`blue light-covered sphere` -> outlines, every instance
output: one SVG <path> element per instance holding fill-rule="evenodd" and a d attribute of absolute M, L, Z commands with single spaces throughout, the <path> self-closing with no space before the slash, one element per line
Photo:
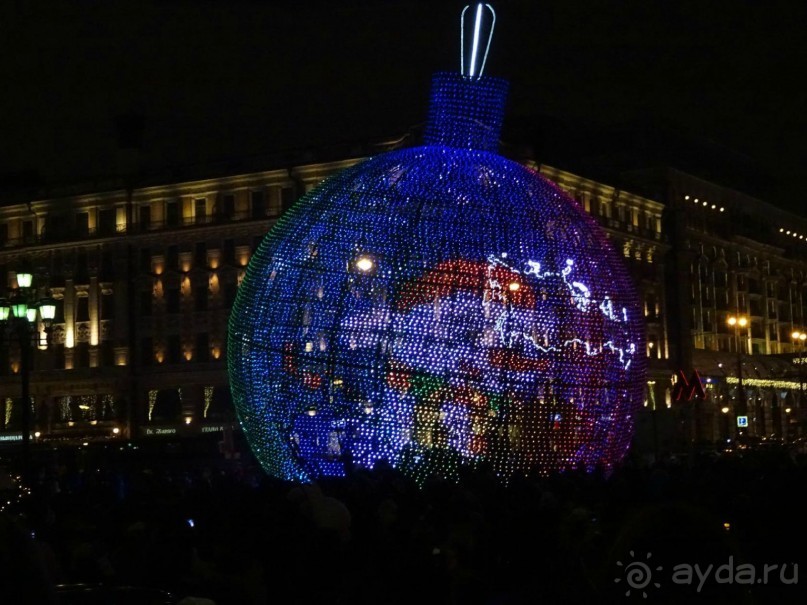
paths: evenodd
<path fill-rule="evenodd" d="M 228 353 L 231 387 L 238 416 L 254 453 L 269 474 L 283 479 L 309 481 L 386 461 L 421 482 L 430 476 L 457 477 L 461 467 L 485 464 L 505 480 L 517 474 L 546 473 L 581 467 L 610 469 L 623 458 L 632 439 L 635 414 L 642 401 L 645 369 L 643 322 L 631 277 L 602 231 L 579 205 L 535 172 L 496 153 L 506 86 L 501 80 L 438 74 L 435 80 L 425 145 L 382 154 L 337 174 L 300 199 L 266 236 L 249 265 L 230 318 Z"/>

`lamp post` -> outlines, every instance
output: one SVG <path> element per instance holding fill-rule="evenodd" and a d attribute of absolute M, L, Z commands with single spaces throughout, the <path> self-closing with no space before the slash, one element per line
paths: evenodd
<path fill-rule="evenodd" d="M 748 326 L 748 317 L 741 315 L 727 317 L 727 324 L 734 329 L 737 358 L 738 394 L 738 403 L 736 407 L 736 416 L 747 416 L 747 403 L 743 384 L 742 355 L 740 335 L 740 329 Z M 745 435 L 746 429 L 737 425 L 737 436 L 741 437 Z"/>
<path fill-rule="evenodd" d="M 22 405 L 22 442 L 21 457 L 23 481 L 30 482 L 30 447 L 31 425 L 30 386 L 31 353 L 32 325 L 36 323 L 38 313 L 48 333 L 55 315 L 55 301 L 49 298 L 35 299 L 35 291 L 32 287 L 33 275 L 29 270 L 21 269 L 17 274 L 17 288 L 12 291 L 10 300 L 0 299 L 0 324 L 8 330 L 9 338 L 16 336 L 19 342 L 20 352 L 21 395 Z"/>
<path fill-rule="evenodd" d="M 799 380 L 799 396 L 796 416 L 798 424 L 803 421 L 804 409 L 804 391 L 803 368 L 803 358 L 797 359 Z M 804 350 L 805 341 L 807 341 L 807 333 L 797 330 L 792 332 L 791 337 L 793 339 L 798 351 L 803 354 Z M 788 427 L 789 425 L 789 418 L 788 420 Z"/>
<path fill-rule="evenodd" d="M 725 443 L 725 439 L 729 438 L 730 430 L 728 415 L 731 409 L 727 406 L 723 406 L 721 409 L 722 417 L 723 430 L 722 431 L 723 443 Z"/>

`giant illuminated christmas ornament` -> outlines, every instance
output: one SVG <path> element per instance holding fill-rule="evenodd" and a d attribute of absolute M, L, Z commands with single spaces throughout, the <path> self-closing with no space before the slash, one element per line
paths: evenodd
<path fill-rule="evenodd" d="M 455 478 L 461 468 L 485 465 L 506 480 L 517 474 L 546 473 L 581 467 L 610 469 L 626 455 L 642 397 L 645 371 L 643 323 L 631 278 L 602 231 L 578 204 L 534 171 L 497 154 L 507 83 L 481 75 L 487 48 L 480 30 L 492 28 L 487 4 L 468 10 L 475 32 L 460 73 L 435 75 L 424 145 L 382 154 L 333 176 L 299 200 L 274 226 L 250 261 L 230 318 L 228 352 L 231 387 L 238 416 L 254 453 L 269 474 L 283 479 L 308 481 L 385 461 L 421 482 L 432 475 Z"/>

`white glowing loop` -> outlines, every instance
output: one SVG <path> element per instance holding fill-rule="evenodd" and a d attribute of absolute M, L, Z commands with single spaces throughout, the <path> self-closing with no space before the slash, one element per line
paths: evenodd
<path fill-rule="evenodd" d="M 467 73 L 465 64 L 464 53 L 465 39 L 464 41 L 465 19 L 465 15 L 470 6 L 465 6 L 461 13 L 461 74 L 464 76 L 481 78 L 486 62 L 493 34 L 496 19 L 495 12 L 490 4 L 478 3 L 475 18 L 474 33 L 471 56 Z M 484 54 L 479 65 L 478 74 L 477 71 L 477 65 L 479 50 L 479 41 L 482 22 L 483 8 L 487 8 L 490 12 L 491 16 L 491 23 Z"/>

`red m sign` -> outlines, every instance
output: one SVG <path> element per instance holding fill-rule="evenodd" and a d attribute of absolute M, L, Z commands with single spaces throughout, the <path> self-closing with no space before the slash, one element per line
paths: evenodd
<path fill-rule="evenodd" d="M 677 379 L 672 392 L 672 399 L 676 401 L 682 401 L 680 400 L 690 401 L 694 398 L 701 400 L 705 400 L 709 397 L 703 386 L 701 379 L 697 370 L 693 370 L 688 382 L 682 370 L 679 370 Z"/>

